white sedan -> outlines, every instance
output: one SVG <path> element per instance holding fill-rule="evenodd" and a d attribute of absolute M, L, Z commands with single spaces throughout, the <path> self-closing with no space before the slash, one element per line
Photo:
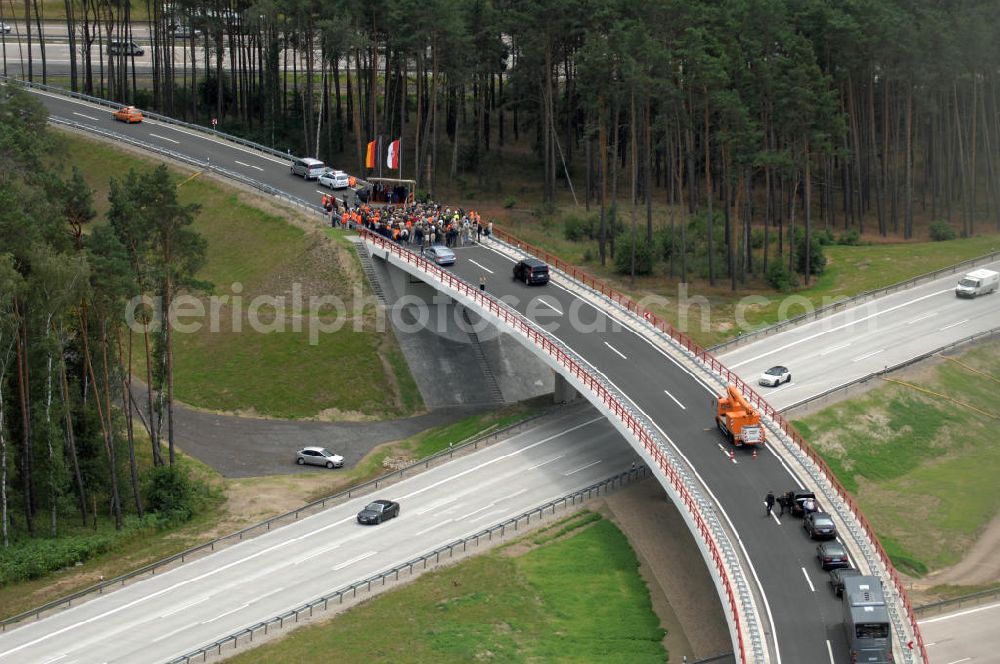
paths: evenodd
<path fill-rule="evenodd" d="M 789 383 L 792 378 L 790 371 L 785 366 L 773 366 L 762 374 L 758 381 L 759 385 L 774 387 L 783 383 Z"/>
<path fill-rule="evenodd" d="M 319 185 L 327 187 L 331 189 L 341 189 L 349 187 L 349 177 L 346 172 L 338 170 L 328 170 L 318 177 L 318 181 Z"/>

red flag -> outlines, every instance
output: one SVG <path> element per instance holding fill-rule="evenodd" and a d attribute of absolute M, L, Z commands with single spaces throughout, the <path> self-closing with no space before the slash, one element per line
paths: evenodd
<path fill-rule="evenodd" d="M 388 148 L 386 162 L 386 166 L 391 169 L 399 169 L 399 154 L 400 140 L 398 139 L 391 142 Z"/>
<path fill-rule="evenodd" d="M 367 148 L 365 164 L 366 168 L 372 169 L 375 167 L 376 141 L 372 141 L 368 143 Z"/>

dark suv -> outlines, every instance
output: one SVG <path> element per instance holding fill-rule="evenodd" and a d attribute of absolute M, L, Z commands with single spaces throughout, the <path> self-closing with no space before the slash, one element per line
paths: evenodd
<path fill-rule="evenodd" d="M 531 258 L 525 258 L 516 263 L 513 269 L 513 279 L 523 281 L 526 285 L 537 284 L 546 284 L 549 280 L 549 268 L 547 264 L 537 259 Z"/>

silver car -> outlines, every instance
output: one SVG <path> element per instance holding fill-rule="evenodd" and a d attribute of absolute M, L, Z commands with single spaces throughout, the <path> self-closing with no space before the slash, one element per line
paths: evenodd
<path fill-rule="evenodd" d="M 431 245 L 423 249 L 423 256 L 438 265 L 451 265 L 455 263 L 456 259 L 455 253 L 449 248 L 443 245 Z"/>
<path fill-rule="evenodd" d="M 340 455 L 335 454 L 324 448 L 320 447 L 306 447 L 297 451 L 297 456 L 296 463 L 300 465 L 308 464 L 324 466 L 330 469 L 343 467 L 344 463 L 344 458 Z"/>

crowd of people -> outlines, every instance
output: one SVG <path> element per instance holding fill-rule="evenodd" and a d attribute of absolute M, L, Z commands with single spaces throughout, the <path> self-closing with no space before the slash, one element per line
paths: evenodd
<path fill-rule="evenodd" d="M 382 207 L 371 206 L 366 202 L 357 201 L 352 208 L 332 195 L 323 195 L 323 207 L 330 216 L 331 226 L 351 229 L 362 227 L 400 243 L 422 247 L 435 244 L 443 244 L 449 247 L 465 246 L 481 240 L 483 236 L 490 236 L 493 231 L 493 221 L 483 222 L 479 213 L 473 210 L 467 211 L 457 207 L 452 208 L 431 202 L 400 204 Z"/>

